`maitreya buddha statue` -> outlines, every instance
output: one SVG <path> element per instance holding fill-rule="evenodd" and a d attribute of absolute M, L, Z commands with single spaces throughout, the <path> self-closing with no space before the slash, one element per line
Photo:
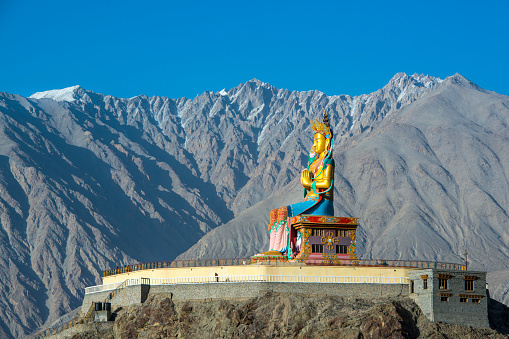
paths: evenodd
<path fill-rule="evenodd" d="M 333 141 L 333 135 L 326 112 L 324 112 L 322 124 L 317 120 L 310 120 L 314 135 L 314 142 L 308 157 L 308 167 L 302 171 L 301 178 L 301 183 L 304 188 L 304 200 L 305 201 L 275 209 L 270 212 L 270 221 L 268 227 L 270 234 L 270 250 L 266 252 L 260 253 L 260 255 L 271 256 L 282 256 L 286 254 L 291 258 L 299 251 L 300 245 L 301 235 L 298 231 L 296 237 L 289 237 L 292 233 L 291 225 L 289 221 L 291 217 L 302 214 L 332 216 L 334 215 L 333 204 L 334 172 L 335 165 L 332 157 Z"/>

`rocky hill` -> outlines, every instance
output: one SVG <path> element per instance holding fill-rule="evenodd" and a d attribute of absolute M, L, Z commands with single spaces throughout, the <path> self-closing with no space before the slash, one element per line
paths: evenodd
<path fill-rule="evenodd" d="M 509 299 L 508 202 L 509 97 L 484 90 L 458 74 L 445 79 L 400 73 L 375 93 L 353 97 L 346 95 L 328 96 L 318 91 L 300 92 L 284 90 L 256 80 L 216 93 L 206 92 L 193 99 L 137 96 L 128 100 L 95 93 L 78 86 L 33 94 L 30 98 L 0 92 L 0 336 L 21 337 L 79 306 L 85 286 L 98 284 L 103 269 L 136 262 L 170 260 L 176 257 L 229 257 L 250 255 L 265 249 L 268 239 L 266 232 L 267 212 L 272 208 L 298 201 L 302 193 L 295 178 L 303 167 L 312 137 L 308 118 L 316 118 L 327 108 L 336 138 L 336 214 L 360 217 L 359 256 L 366 257 L 442 260 L 460 262 L 467 247 L 472 268 L 491 270 L 496 298 Z"/>
<path fill-rule="evenodd" d="M 141 306 L 135 306 L 119 312 L 112 329 L 99 330 L 91 325 L 85 330 L 73 336 L 72 339 L 135 338 L 272 338 L 404 338 L 507 338 L 509 330 L 502 322 L 505 318 L 498 317 L 491 325 L 497 329 L 479 329 L 463 326 L 430 322 L 422 313 L 417 305 L 408 298 L 400 298 L 380 300 L 348 299 L 336 297 L 313 297 L 298 295 L 268 294 L 263 296 L 242 301 L 197 301 L 173 302 L 169 297 L 157 296 L 151 298 Z"/>

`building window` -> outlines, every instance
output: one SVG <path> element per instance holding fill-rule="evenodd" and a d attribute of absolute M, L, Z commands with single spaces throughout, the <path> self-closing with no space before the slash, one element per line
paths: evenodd
<path fill-rule="evenodd" d="M 312 229 L 312 234 L 310 235 L 315 236 L 324 236 L 324 229 Z"/>
<path fill-rule="evenodd" d="M 429 276 L 425 275 L 420 276 L 422 277 L 423 283 L 423 289 L 426 290 L 428 289 L 428 277 Z"/>
<path fill-rule="evenodd" d="M 313 244 L 312 247 L 312 253 L 323 253 L 323 245 L 319 244 Z"/>
<path fill-rule="evenodd" d="M 449 297 L 445 296 L 441 296 L 441 301 L 444 302 L 448 302 L 449 301 Z"/>
<path fill-rule="evenodd" d="M 439 278 L 439 289 L 448 289 L 448 279 L 443 278 Z"/>
<path fill-rule="evenodd" d="M 468 301 L 468 298 L 462 297 L 460 298 L 460 302 L 465 303 Z"/>
<path fill-rule="evenodd" d="M 445 290 L 449 289 L 448 282 L 451 276 L 447 274 L 438 274 L 439 285 L 439 289 Z"/>
<path fill-rule="evenodd" d="M 480 303 L 480 299 L 472 299 L 471 302 L 474 303 Z"/>
<path fill-rule="evenodd" d="M 343 254 L 347 254 L 348 252 L 348 246 L 344 245 L 337 245 L 336 248 L 336 253 Z"/>
<path fill-rule="evenodd" d="M 413 294 L 414 292 L 414 280 L 410 280 L 410 293 Z"/>
<path fill-rule="evenodd" d="M 464 276 L 465 284 L 465 291 L 474 291 L 474 281 L 478 278 L 475 276 Z"/>

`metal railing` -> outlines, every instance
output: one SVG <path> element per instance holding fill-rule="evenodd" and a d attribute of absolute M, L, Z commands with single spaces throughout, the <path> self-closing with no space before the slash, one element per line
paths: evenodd
<path fill-rule="evenodd" d="M 369 283 L 392 284 L 408 284 L 409 277 L 384 277 L 362 276 L 302 276 L 280 275 L 242 275 L 240 276 L 218 276 L 196 277 L 185 277 L 159 278 L 151 279 L 151 285 L 184 284 L 226 283 L 264 282 L 300 283 Z"/>
<path fill-rule="evenodd" d="M 113 283 L 109 284 L 99 285 L 88 287 L 85 288 L 85 294 L 87 294 L 105 291 L 112 290 L 119 290 L 131 285 L 150 284 L 145 281 L 150 280 L 149 278 L 131 278 L 133 279 L 128 279 L 124 281 L 121 283 Z M 105 302 L 107 301 L 109 300 L 105 300 Z M 115 295 L 111 296 L 114 297 Z"/>
<path fill-rule="evenodd" d="M 164 261 L 143 263 L 141 264 L 128 265 L 103 271 L 103 276 L 105 277 L 118 274 L 126 273 L 149 269 L 168 268 L 196 267 L 219 266 L 225 266 L 244 265 L 251 264 L 251 258 L 232 258 L 228 259 L 206 259 L 184 260 Z"/>
<path fill-rule="evenodd" d="M 114 289 L 122 283 L 110 283 L 112 284 L 107 284 L 94 286 L 88 287 L 85 288 L 85 294 L 87 294 L 105 291 Z"/>
<path fill-rule="evenodd" d="M 252 263 L 251 258 L 233 258 L 228 259 L 206 259 L 182 260 L 152 262 L 125 266 L 103 271 L 103 277 L 149 269 L 170 268 L 195 267 L 222 266 L 248 265 Z M 461 264 L 429 261 L 401 260 L 367 259 L 352 259 L 350 260 L 339 260 L 339 263 L 332 264 L 316 263 L 307 264 L 305 265 L 326 266 L 360 266 L 393 267 L 422 268 L 446 269 L 455 270 L 466 270 L 466 266 Z M 257 258 L 257 262 L 266 262 L 272 265 L 286 265 L 286 261 L 276 261 L 269 257 L 266 259 L 262 258 Z"/>
<path fill-rule="evenodd" d="M 189 284 L 231 283 L 262 282 L 302 283 L 366 283 L 389 284 L 408 284 L 409 277 L 387 277 L 365 276 L 302 276 L 280 275 L 237 275 L 235 276 L 210 276 L 188 277 L 154 278 L 150 278 L 149 285 L 166 285 Z M 87 288 L 85 294 L 94 293 L 89 291 L 104 291 L 110 286 L 115 284 L 108 284 L 106 285 L 100 285 Z M 141 281 L 141 279 L 130 279 L 124 282 L 124 287 L 146 283 Z"/>

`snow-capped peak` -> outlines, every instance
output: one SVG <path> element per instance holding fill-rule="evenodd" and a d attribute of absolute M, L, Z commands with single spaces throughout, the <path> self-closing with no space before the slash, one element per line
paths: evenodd
<path fill-rule="evenodd" d="M 47 98 L 52 99 L 56 101 L 66 101 L 71 102 L 77 99 L 75 96 L 77 90 L 81 88 L 78 84 L 74 86 L 62 89 L 52 90 L 41 92 L 34 93 L 28 98 L 36 99 L 40 99 Z"/>
<path fill-rule="evenodd" d="M 223 96 L 227 96 L 228 94 L 225 89 L 223 89 L 218 93 Z"/>

